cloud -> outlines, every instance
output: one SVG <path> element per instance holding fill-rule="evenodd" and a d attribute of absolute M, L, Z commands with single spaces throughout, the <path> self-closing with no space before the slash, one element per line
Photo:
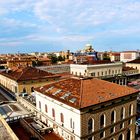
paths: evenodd
<path fill-rule="evenodd" d="M 96 26 L 94 25 L 99 25 L 104 23 L 108 23 L 122 21 L 124 22 L 129 21 L 140 18 L 140 1 L 116 0 L 118 1 L 106 0 L 107 1 L 102 0 L 98 1 L 92 0 L 93 1 L 87 0 L 88 1 L 82 0 L 72 0 L 74 1 L 68 0 L 62 0 L 62 3 L 58 0 L 43 0 L 36 3 L 35 4 L 34 12 L 40 19 L 48 21 L 51 24 L 55 24 L 66 26 L 67 24 L 76 25 L 82 25 L 86 26 L 91 25 Z"/>
<path fill-rule="evenodd" d="M 17 41 L 12 41 L 10 42 L 0 42 L 0 47 L 15 47 L 23 44 L 23 42 Z"/>

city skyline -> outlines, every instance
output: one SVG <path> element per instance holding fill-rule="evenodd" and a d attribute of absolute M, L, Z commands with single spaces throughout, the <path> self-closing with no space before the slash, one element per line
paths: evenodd
<path fill-rule="evenodd" d="M 71 1 L 69 0 L 62 0 L 61 2 L 57 0 L 23 0 L 10 0 L 10 2 L 7 0 L 4 1 L 0 0 L 0 33 L 0 53 L 35 52 L 41 52 L 67 50 L 75 51 L 84 47 L 88 43 L 92 44 L 94 49 L 98 51 L 112 50 L 116 51 L 131 50 L 135 50 L 139 49 L 140 39 L 140 29 L 138 28 L 140 25 L 140 1 L 136 0 L 120 0 L 114 1 L 110 0 L 106 0 L 106 3 L 102 0 L 97 1 L 93 0 L 92 1 L 76 0 Z"/>

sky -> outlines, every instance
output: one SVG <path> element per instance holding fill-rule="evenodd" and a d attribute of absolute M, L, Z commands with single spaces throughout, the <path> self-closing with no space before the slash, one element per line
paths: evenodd
<path fill-rule="evenodd" d="M 15 53 L 38 52 L 43 52 L 64 51 L 68 50 L 75 51 L 81 49 L 83 49 L 86 44 L 92 44 L 93 48 L 97 51 L 117 51 L 132 50 L 136 50 L 140 49 L 140 0 L 75 0 L 0 0 L 0 53 Z"/>

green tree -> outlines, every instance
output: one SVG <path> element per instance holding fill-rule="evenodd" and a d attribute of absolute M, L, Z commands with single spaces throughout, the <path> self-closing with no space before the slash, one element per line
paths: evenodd
<path fill-rule="evenodd" d="M 57 60 L 60 61 L 64 61 L 63 57 L 62 56 L 58 56 Z"/>
<path fill-rule="evenodd" d="M 50 58 L 51 60 L 52 65 L 53 64 L 57 63 L 58 60 L 56 56 L 51 56 Z"/>

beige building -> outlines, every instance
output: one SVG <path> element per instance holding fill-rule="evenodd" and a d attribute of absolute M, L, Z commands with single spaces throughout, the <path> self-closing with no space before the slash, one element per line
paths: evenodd
<path fill-rule="evenodd" d="M 135 131 L 136 111 L 136 107 L 137 103 L 136 99 L 139 91 L 134 89 L 105 81 L 97 79 L 88 79 L 70 78 L 44 86 L 35 90 L 36 96 L 36 107 L 40 113 L 39 112 L 38 116 L 41 120 L 49 126 L 53 128 L 56 133 L 66 140 L 135 140 Z"/>
<path fill-rule="evenodd" d="M 123 51 L 125 52 L 121 52 L 120 55 L 120 61 L 122 62 L 126 62 L 134 60 L 138 58 L 139 56 L 140 58 L 140 52 L 138 51 Z"/>
<path fill-rule="evenodd" d="M 131 67 L 137 69 L 140 74 L 140 58 L 138 59 L 137 59 L 130 61 L 125 64 L 126 66 Z"/>
<path fill-rule="evenodd" d="M 4 71 L 0 73 L 0 84 L 4 86 L 13 92 L 18 94 L 23 93 L 27 93 L 29 94 L 34 91 L 34 88 L 41 86 L 42 86 L 48 83 L 53 82 L 59 79 L 60 77 L 61 76 L 57 75 L 40 70 L 33 67 L 29 67 L 29 66 L 27 67 L 17 67 L 13 69 Z"/>
<path fill-rule="evenodd" d="M 120 53 L 116 52 L 112 52 L 110 53 L 109 54 L 109 55 L 111 62 L 120 61 Z"/>
<path fill-rule="evenodd" d="M 25 60 L 11 60 L 7 61 L 7 67 L 10 68 L 20 66 L 32 66 L 32 60 L 26 59 L 28 60 L 23 59 Z"/>
<path fill-rule="evenodd" d="M 110 76 L 122 74 L 122 63 L 107 63 L 103 64 L 105 63 L 99 64 L 98 63 L 93 65 L 75 64 L 71 64 L 70 67 L 70 73 L 77 76 L 90 76 L 97 77 L 106 76 Z"/>

